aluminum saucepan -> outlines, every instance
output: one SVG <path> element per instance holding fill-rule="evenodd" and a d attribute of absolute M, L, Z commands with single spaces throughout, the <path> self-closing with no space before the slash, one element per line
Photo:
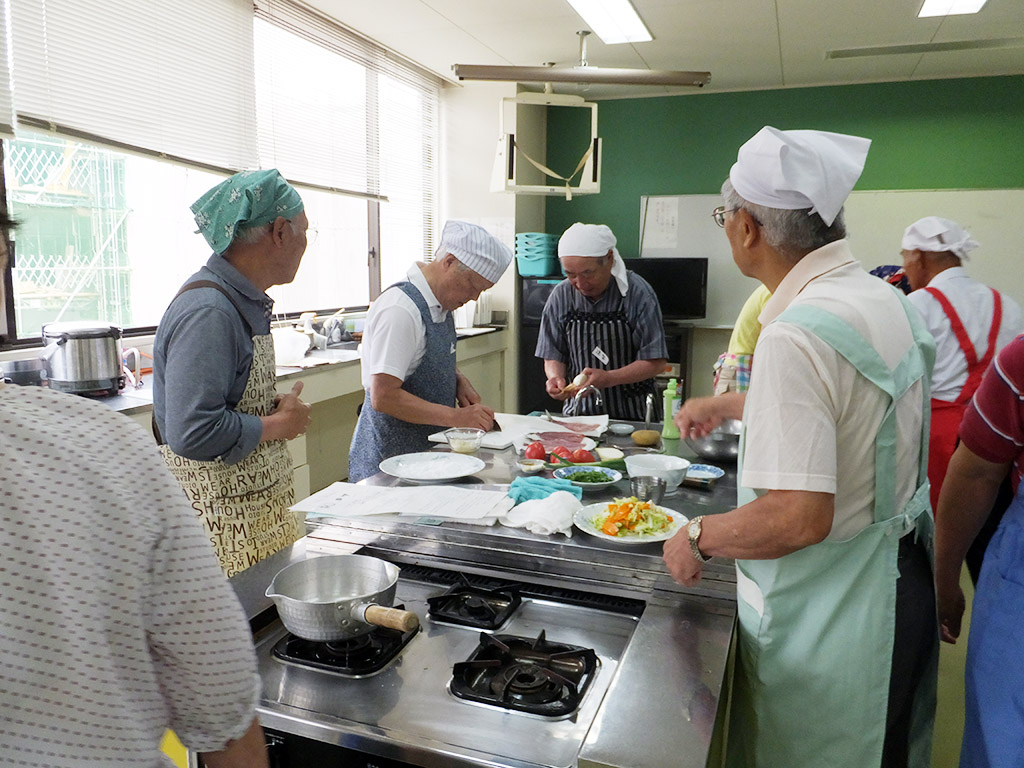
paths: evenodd
<path fill-rule="evenodd" d="M 266 596 L 274 600 L 280 617 L 286 628 L 298 637 L 314 641 L 338 641 L 356 637 L 371 632 L 377 625 L 408 632 L 420 626 L 416 613 L 390 607 L 396 594 L 399 568 L 391 563 L 368 556 L 349 554 L 317 557 L 292 564 L 278 572 L 267 589 Z"/>

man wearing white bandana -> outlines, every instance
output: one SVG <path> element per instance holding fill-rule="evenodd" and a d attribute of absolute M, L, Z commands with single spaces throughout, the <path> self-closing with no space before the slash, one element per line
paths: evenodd
<path fill-rule="evenodd" d="M 870 140 L 820 131 L 781 131 L 768 126 L 743 145 L 722 190 L 725 204 L 712 213 L 725 232 L 740 272 L 759 279 L 773 293 L 763 310 L 750 391 L 687 401 L 675 420 L 683 434 L 703 435 L 727 418 L 743 418 L 737 510 L 693 519 L 664 546 L 664 560 L 675 579 L 690 586 L 700 581 L 702 564 L 715 555 L 736 560 L 739 628 L 736 680 L 729 732 L 728 765 L 749 768 L 898 768 L 930 766 L 938 644 L 931 562 L 933 527 L 927 484 L 928 382 L 934 358 L 934 341 L 903 294 L 864 271 L 848 246 L 841 208 L 863 170 Z"/>
<path fill-rule="evenodd" d="M 906 228 L 901 244 L 904 268 L 911 286 L 910 302 L 916 307 L 936 341 L 936 360 L 932 383 L 929 477 L 933 510 L 937 508 L 939 494 L 948 464 L 955 448 L 958 428 L 965 409 L 996 353 L 1024 329 L 1021 309 L 1011 298 L 969 277 L 961 264 L 979 244 L 954 221 L 929 215 Z"/>
<path fill-rule="evenodd" d="M 557 400 L 566 401 L 564 411 L 568 411 L 575 388 L 566 388 L 567 383 L 579 375 L 585 376 L 585 383 L 602 391 L 602 405 L 613 419 L 644 420 L 646 399 L 655 392 L 653 377 L 663 371 L 668 356 L 660 307 L 653 289 L 643 278 L 627 269 L 616 247 L 616 238 L 608 226 L 575 223 L 559 238 L 558 253 L 566 279 L 551 292 L 543 312 L 536 356 L 544 359 L 547 393 Z M 575 412 L 581 415 L 601 412 L 595 398 L 583 398 Z M 661 419 L 661 398 L 654 397 L 654 418 Z"/>
<path fill-rule="evenodd" d="M 349 480 L 353 483 L 377 473 L 381 461 L 395 455 L 430 449 L 429 435 L 445 427 L 494 428 L 494 411 L 482 399 L 467 377 L 456 369 L 456 335 L 452 312 L 494 285 L 512 260 L 512 250 L 480 226 L 460 221 L 447 221 L 433 262 L 412 264 L 405 280 L 385 289 L 373 304 L 367 317 L 361 350 L 362 381 L 366 394 L 349 452 Z"/>

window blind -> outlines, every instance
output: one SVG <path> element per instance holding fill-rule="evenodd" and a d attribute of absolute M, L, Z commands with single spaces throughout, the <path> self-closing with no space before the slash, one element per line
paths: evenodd
<path fill-rule="evenodd" d="M 8 29 L 9 9 L 9 0 L 0 0 L 0 137 L 8 138 L 13 136 L 15 124 L 11 90 L 11 76 L 9 64 L 9 54 L 10 54 Z M 1 323 L 4 318 L 0 318 Z"/>
<path fill-rule="evenodd" d="M 251 0 L 177 0 L 167 3 L 132 0 L 10 0 L 15 108 L 19 122 L 227 171 L 255 167 L 258 161 L 255 122 L 252 8 Z"/>
<path fill-rule="evenodd" d="M 429 218 L 426 239 L 432 238 L 436 205 L 436 150 L 440 79 L 306 6 L 286 0 L 255 0 L 257 55 L 256 63 L 260 158 L 263 167 L 277 167 L 289 180 L 374 199 L 395 201 L 418 195 L 415 213 L 403 211 L 403 218 L 412 218 L 418 228 Z M 313 55 L 318 63 L 313 72 L 295 63 Z M 390 202 L 380 214 L 386 218 Z"/>

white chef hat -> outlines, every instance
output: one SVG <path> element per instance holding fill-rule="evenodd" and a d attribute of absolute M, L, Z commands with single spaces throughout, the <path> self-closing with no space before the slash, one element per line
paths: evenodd
<path fill-rule="evenodd" d="M 513 258 L 512 250 L 482 227 L 462 221 L 448 220 L 444 226 L 435 258 L 442 258 L 450 252 L 462 263 L 490 282 L 495 283 L 499 280 Z"/>
<path fill-rule="evenodd" d="M 588 224 L 577 222 L 567 229 L 560 238 L 558 244 L 558 257 L 575 256 L 596 258 L 606 256 L 610 249 L 613 255 L 612 275 L 622 295 L 626 295 L 628 291 L 628 281 L 625 264 L 616 247 L 616 237 L 608 226 Z"/>
<path fill-rule="evenodd" d="M 825 224 L 831 226 L 862 172 L 871 142 L 865 138 L 815 130 L 798 130 L 782 131 L 767 125 L 740 147 L 737 162 L 731 167 L 730 180 L 737 193 L 749 202 L 771 208 L 793 210 L 809 208 L 820 215 Z"/>
<path fill-rule="evenodd" d="M 961 259 L 966 260 L 968 252 L 978 247 L 978 243 L 971 238 L 970 233 L 951 220 L 933 216 L 929 216 L 919 220 L 905 230 L 901 244 L 903 250 L 918 250 L 928 252 L 951 252 Z"/>

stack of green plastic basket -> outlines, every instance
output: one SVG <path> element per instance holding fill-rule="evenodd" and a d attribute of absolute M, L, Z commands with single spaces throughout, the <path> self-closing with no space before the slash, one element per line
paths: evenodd
<path fill-rule="evenodd" d="M 515 238 L 515 251 L 517 266 L 520 275 L 526 277 L 560 276 L 560 271 L 557 253 L 558 236 L 544 233 L 536 233 L 528 232 L 517 234 Z"/>

